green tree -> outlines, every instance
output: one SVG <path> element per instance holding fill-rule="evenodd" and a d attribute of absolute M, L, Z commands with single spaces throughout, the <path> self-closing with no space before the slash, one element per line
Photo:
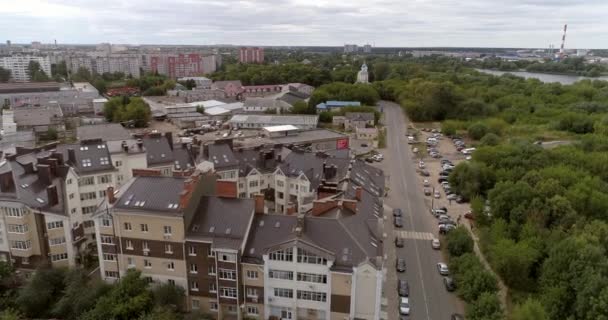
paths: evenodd
<path fill-rule="evenodd" d="M 466 228 L 462 226 L 460 226 L 450 232 L 446 237 L 447 246 L 448 252 L 450 256 L 455 257 L 460 256 L 464 254 L 473 252 L 473 248 L 474 242 Z"/>
<path fill-rule="evenodd" d="M 491 132 L 486 134 L 481 138 L 480 143 L 481 145 L 486 146 L 495 146 L 499 144 L 500 142 L 500 138 L 499 136 Z"/>
<path fill-rule="evenodd" d="M 498 299 L 497 295 L 493 293 L 486 293 L 481 294 L 479 298 L 475 301 L 467 306 L 466 311 L 466 318 L 472 320 L 500 320 L 504 319 L 504 315 Z"/>
<path fill-rule="evenodd" d="M 72 81 L 79 82 L 83 81 L 87 82 L 92 80 L 93 78 L 91 73 L 87 68 L 83 67 L 79 67 L 75 73 L 71 76 Z"/>
<path fill-rule="evenodd" d="M 509 318 L 511 320 L 549 320 L 549 319 L 542 305 L 539 301 L 532 299 L 528 299 L 523 303 L 515 306 Z"/>
<path fill-rule="evenodd" d="M 52 307 L 56 301 L 60 298 L 64 288 L 64 281 L 66 274 L 66 269 L 55 268 L 53 269 L 39 269 L 35 272 L 33 277 L 19 293 L 16 303 L 24 314 L 28 317 L 33 318 L 46 318 L 50 317 Z"/>
<path fill-rule="evenodd" d="M 7 82 L 10 80 L 11 76 L 11 71 L 2 67 L 0 67 L 0 82 Z"/>
<path fill-rule="evenodd" d="M 496 178 L 493 170 L 492 170 L 484 164 L 476 161 L 470 162 L 463 162 L 457 165 L 448 178 L 453 191 L 467 199 L 471 199 L 477 196 L 484 195 L 493 188 Z"/>
<path fill-rule="evenodd" d="M 130 269 L 124 277 L 105 295 L 99 298 L 96 303 L 94 308 L 81 315 L 81 319 L 88 320 L 103 320 L 110 319 L 121 320 L 136 319 L 153 309 L 154 301 L 153 294 L 148 289 L 147 281 L 139 276 L 142 274 L 138 271 Z"/>
<path fill-rule="evenodd" d="M 472 139 L 479 140 L 486 135 L 489 131 L 488 127 L 483 123 L 481 122 L 476 122 L 469 126 L 467 130 L 469 135 Z"/>
<path fill-rule="evenodd" d="M 516 243 L 509 239 L 502 239 L 491 248 L 491 258 L 495 270 L 501 277 L 506 284 L 513 288 L 521 290 L 529 290 L 533 288 L 535 284 L 532 278 L 533 267 L 537 262 L 539 255 L 539 251 L 528 243 L 523 241 Z"/>
<path fill-rule="evenodd" d="M 372 71 L 374 81 L 381 81 L 387 79 L 391 69 L 389 64 L 385 62 L 377 62 L 372 65 L 372 68 L 371 73 Z"/>
<path fill-rule="evenodd" d="M 297 101 L 290 110 L 290 113 L 297 114 L 315 114 L 316 112 L 315 108 L 311 108 L 303 101 Z"/>
<path fill-rule="evenodd" d="M 91 281 L 83 269 L 74 269 L 69 271 L 64 281 L 65 289 L 61 297 L 54 306 L 51 313 L 57 317 L 65 319 L 79 319 L 82 314 L 95 306 L 97 299 L 109 292 L 111 286 L 99 281 Z"/>
<path fill-rule="evenodd" d="M 180 312 L 185 310 L 185 291 L 182 287 L 170 284 L 162 284 L 155 287 L 152 291 L 155 301 L 155 305 L 165 307 L 169 307 L 175 310 Z"/>
<path fill-rule="evenodd" d="M 48 76 L 37 61 L 30 61 L 28 67 L 28 73 L 31 81 L 34 82 L 41 82 L 48 81 L 50 80 L 49 75 Z"/>
<path fill-rule="evenodd" d="M 6 309 L 2 310 L 4 311 L 0 311 L 0 320 L 19 320 L 23 319 L 23 318 L 20 313 L 17 310 L 10 308 Z"/>

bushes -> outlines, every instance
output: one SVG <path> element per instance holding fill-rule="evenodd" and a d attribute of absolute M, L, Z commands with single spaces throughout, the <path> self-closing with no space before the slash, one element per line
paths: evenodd
<path fill-rule="evenodd" d="M 469 126 L 467 130 L 468 134 L 472 139 L 479 140 L 489 132 L 489 130 L 488 126 L 481 122 L 476 122 Z"/>
<path fill-rule="evenodd" d="M 473 320 L 500 320 L 504 319 L 503 311 L 500 305 L 498 298 L 495 294 L 485 292 L 480 295 L 480 297 L 472 303 L 468 304 L 466 310 L 466 319 Z"/>
<path fill-rule="evenodd" d="M 485 195 L 486 190 L 491 189 L 496 180 L 494 172 L 488 167 L 485 164 L 474 161 L 470 162 L 463 162 L 457 165 L 453 172 L 452 172 L 448 178 L 453 191 L 458 194 L 462 195 L 466 199 L 470 199 L 480 195 Z"/>
<path fill-rule="evenodd" d="M 460 226 L 453 230 L 446 236 L 448 254 L 453 257 L 457 257 L 462 255 L 466 253 L 472 253 L 474 244 L 473 240 L 464 226 Z"/>
<path fill-rule="evenodd" d="M 106 119 L 111 122 L 117 122 L 138 127 L 142 127 L 146 126 L 150 119 L 151 113 L 149 106 L 141 98 L 115 97 L 106 102 L 104 109 L 104 114 Z"/>
<path fill-rule="evenodd" d="M 500 137 L 493 133 L 487 133 L 481 138 L 480 143 L 483 146 L 495 146 L 499 144 L 500 142 Z"/>
<path fill-rule="evenodd" d="M 449 266 L 456 284 L 458 294 L 466 301 L 471 303 L 478 299 L 479 296 L 484 293 L 490 293 L 495 294 L 498 290 L 496 278 L 488 271 L 484 267 L 477 256 L 473 253 L 466 253 L 462 255 L 454 257 L 450 260 Z"/>

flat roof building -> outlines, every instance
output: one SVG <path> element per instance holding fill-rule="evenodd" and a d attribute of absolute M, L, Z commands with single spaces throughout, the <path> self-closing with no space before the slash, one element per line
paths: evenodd
<path fill-rule="evenodd" d="M 256 129 L 270 126 L 285 125 L 291 124 L 303 130 L 307 130 L 316 128 L 318 123 L 318 116 L 314 115 L 246 115 L 240 114 L 232 117 L 229 122 L 233 128 L 248 129 Z"/>

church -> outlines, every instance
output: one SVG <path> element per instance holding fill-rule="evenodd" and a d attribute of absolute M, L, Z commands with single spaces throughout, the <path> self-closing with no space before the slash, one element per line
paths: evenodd
<path fill-rule="evenodd" d="M 368 76 L 368 69 L 366 64 L 364 62 L 362 66 L 361 65 L 361 70 L 359 71 L 357 75 L 357 79 L 356 83 L 369 83 Z"/>

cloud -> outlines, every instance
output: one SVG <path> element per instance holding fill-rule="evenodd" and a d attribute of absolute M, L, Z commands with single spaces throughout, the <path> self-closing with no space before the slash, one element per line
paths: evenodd
<path fill-rule="evenodd" d="M 563 23 L 569 23 L 567 47 L 605 48 L 608 29 L 608 21 L 604 16 L 608 9 L 608 1 L 602 0 L 396 0 L 353 0 L 340 2 L 333 0 L 78 0 L 20 0 L 7 2 L 0 7 L 0 29 L 14 42 L 26 43 L 32 41 L 50 42 L 55 38 L 61 43 L 95 43 L 104 42 L 142 44 L 211 44 L 222 43 L 264 45 L 319 45 L 338 46 L 344 43 L 372 43 L 377 46 L 546 47 L 560 42 Z"/>

